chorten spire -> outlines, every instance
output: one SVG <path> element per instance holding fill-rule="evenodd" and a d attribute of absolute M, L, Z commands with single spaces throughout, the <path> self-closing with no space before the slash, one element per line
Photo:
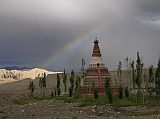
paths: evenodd
<path fill-rule="evenodd" d="M 100 42 L 96 39 L 98 38 L 96 36 L 94 43 L 93 52 L 92 57 L 101 57 L 100 49 L 98 43 Z"/>

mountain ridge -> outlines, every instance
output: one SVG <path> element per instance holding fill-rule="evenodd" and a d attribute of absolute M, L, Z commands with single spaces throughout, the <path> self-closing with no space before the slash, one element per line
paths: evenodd
<path fill-rule="evenodd" d="M 23 66 L 24 67 L 14 66 L 7 66 L 0 68 L 0 69 L 13 70 L 19 70 L 32 69 L 31 67 L 27 67 Z"/>
<path fill-rule="evenodd" d="M 12 70 L 0 69 L 0 84 L 9 83 L 7 82 L 12 82 L 25 79 L 30 78 L 30 79 L 34 79 L 38 77 L 43 77 L 45 72 L 46 75 L 50 74 L 54 74 L 61 73 L 63 72 L 56 72 L 48 71 L 44 69 L 38 68 L 32 68 L 34 69 L 19 70 Z"/>

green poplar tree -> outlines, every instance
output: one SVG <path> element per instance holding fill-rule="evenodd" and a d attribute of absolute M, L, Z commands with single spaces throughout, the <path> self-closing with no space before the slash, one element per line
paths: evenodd
<path fill-rule="evenodd" d="M 74 70 L 71 71 L 70 84 L 71 84 L 69 88 L 69 95 L 71 98 L 73 94 L 74 82 L 75 78 L 75 74 Z"/>
<path fill-rule="evenodd" d="M 156 77 L 156 83 L 155 81 L 156 85 L 156 93 L 159 97 L 160 95 L 160 60 L 159 58 L 157 69 L 156 67 L 155 79 Z"/>
<path fill-rule="evenodd" d="M 149 83 L 150 85 L 148 90 L 150 95 L 150 97 L 151 97 L 153 90 L 153 86 L 152 85 L 154 81 L 154 75 L 153 70 L 153 66 L 152 64 L 149 68 Z"/>
<path fill-rule="evenodd" d="M 45 72 L 43 77 L 39 79 L 39 86 L 41 90 L 43 97 L 45 95 L 46 83 L 46 74 Z"/>
<path fill-rule="evenodd" d="M 63 81 L 65 89 L 65 94 L 67 90 L 67 75 L 65 71 L 65 70 L 64 68 L 63 77 Z"/>
<path fill-rule="evenodd" d="M 120 82 L 118 92 L 119 90 L 119 98 L 123 98 L 123 92 L 122 81 L 122 77 L 121 76 L 122 72 L 121 67 L 122 69 L 122 64 L 120 60 L 119 62 L 117 72 L 117 73 L 119 77 Z"/>
<path fill-rule="evenodd" d="M 98 97 L 98 88 L 96 86 L 94 82 L 92 84 L 93 93 L 94 95 L 94 99 L 97 99 Z"/>
<path fill-rule="evenodd" d="M 75 96 L 78 97 L 79 97 L 80 89 L 80 77 L 78 76 L 76 76 L 75 85 Z"/>
<path fill-rule="evenodd" d="M 53 91 L 51 91 L 51 97 L 55 96 L 54 95 Z"/>
<path fill-rule="evenodd" d="M 34 89 L 35 91 L 35 86 L 33 82 L 34 81 L 30 81 L 28 86 L 28 90 L 30 90 L 30 97 L 33 97 Z"/>
<path fill-rule="evenodd" d="M 124 89 L 125 96 L 126 98 L 129 97 L 129 92 L 128 87 L 127 85 Z"/>
<path fill-rule="evenodd" d="M 138 88 L 137 97 L 138 97 L 138 101 L 140 101 L 142 94 L 141 90 L 142 76 L 143 64 L 141 58 L 140 60 L 139 52 L 137 52 L 137 60 L 136 69 L 137 73 L 136 76 L 136 80 L 135 81 Z"/>
<path fill-rule="evenodd" d="M 57 94 L 59 97 L 61 92 L 60 85 L 60 77 L 58 73 L 57 76 Z"/>
<path fill-rule="evenodd" d="M 134 59 L 131 64 L 132 73 L 132 77 L 133 89 L 135 89 L 135 70 Z"/>
<path fill-rule="evenodd" d="M 112 93 L 110 85 L 110 78 L 106 77 L 104 88 L 105 86 L 106 97 L 107 95 L 108 99 L 109 103 L 112 103 L 113 102 Z"/>

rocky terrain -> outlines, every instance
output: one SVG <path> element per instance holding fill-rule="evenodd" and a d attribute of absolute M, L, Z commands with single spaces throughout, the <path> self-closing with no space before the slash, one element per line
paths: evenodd
<path fill-rule="evenodd" d="M 79 107 L 78 108 L 77 104 L 72 104 L 64 103 L 63 101 L 55 100 L 44 100 L 33 103 L 31 103 L 23 105 L 19 105 L 14 103 L 13 100 L 18 98 L 20 96 L 6 95 L 0 95 L 0 119 L 107 119 L 105 118 L 110 119 L 159 119 L 160 117 L 159 111 L 160 107 L 154 107 L 148 108 L 139 106 L 135 107 L 129 107 L 119 108 L 115 108 L 109 105 L 99 106 L 93 105 L 95 106 Z M 140 110 L 147 111 L 157 112 L 157 114 L 155 115 L 148 115 L 142 116 L 137 115 L 133 114 L 136 113 L 140 111 Z"/>
<path fill-rule="evenodd" d="M 143 106 L 127 107 L 114 107 L 110 105 L 97 106 L 97 105 L 92 106 L 80 107 L 75 103 L 66 103 L 62 101 L 53 99 L 51 100 L 43 100 L 32 103 L 29 103 L 24 105 L 20 105 L 15 103 L 14 100 L 17 99 L 28 96 L 27 87 L 28 84 L 30 79 L 24 79 L 26 80 L 22 80 L 11 83 L 0 85 L 0 119 L 107 119 L 138 119 L 160 119 L 160 107 L 147 107 Z M 56 86 L 56 75 L 48 75 L 47 78 L 47 88 L 46 95 L 49 95 L 51 90 Z M 38 79 L 35 79 L 34 82 L 36 86 L 36 90 L 34 94 L 34 95 L 38 95 L 39 94 L 38 83 Z M 63 91 L 63 84 L 61 88 Z"/>

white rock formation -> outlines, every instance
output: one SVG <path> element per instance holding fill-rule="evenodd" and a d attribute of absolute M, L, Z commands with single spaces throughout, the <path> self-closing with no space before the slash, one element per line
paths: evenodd
<path fill-rule="evenodd" d="M 25 78 L 35 79 L 37 77 L 43 77 L 44 73 L 46 73 L 46 75 L 50 74 L 54 74 L 61 73 L 63 72 L 54 72 L 48 71 L 44 69 L 36 68 L 28 70 L 12 70 L 0 69 L 0 84 L 8 83 L 9 82 L 13 82 L 18 80 L 27 79 Z"/>

